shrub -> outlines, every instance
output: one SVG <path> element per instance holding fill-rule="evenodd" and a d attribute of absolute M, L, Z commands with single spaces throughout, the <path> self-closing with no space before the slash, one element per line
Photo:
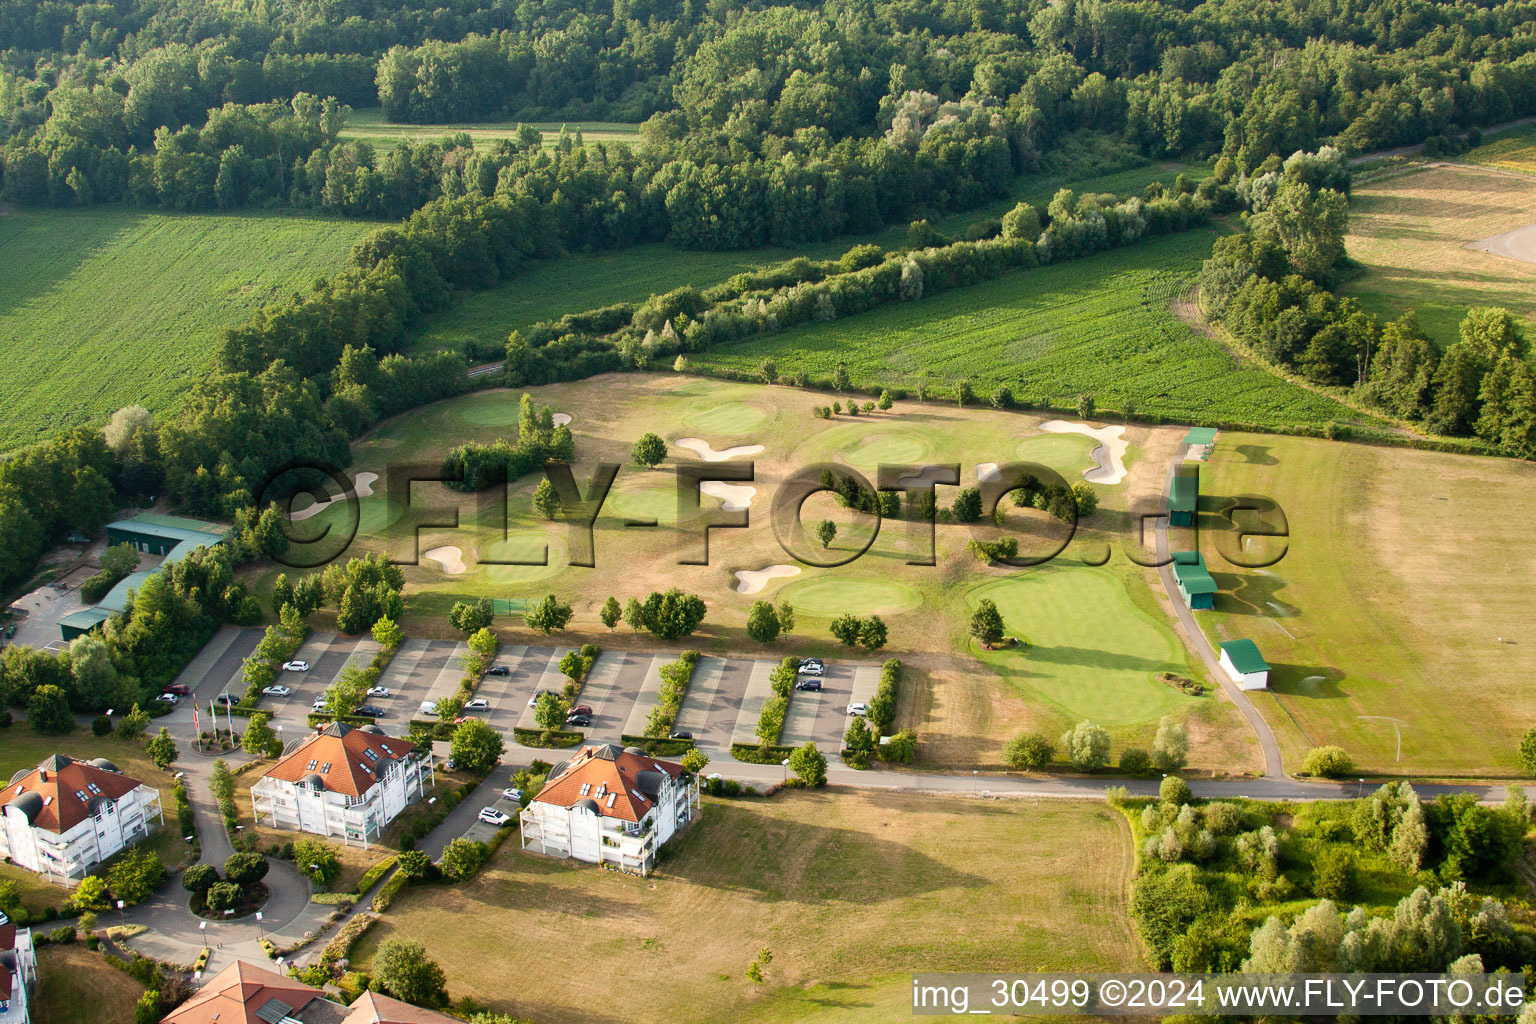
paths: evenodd
<path fill-rule="evenodd" d="M 220 880 L 217 870 L 213 865 L 199 863 L 186 868 L 182 876 L 182 885 L 188 892 L 197 893 L 206 893 L 210 887 Z"/>
<path fill-rule="evenodd" d="M 462 881 L 469 878 L 484 862 L 489 852 L 485 843 L 459 836 L 446 845 L 440 860 L 440 868 L 444 876 L 453 881 Z"/>
<path fill-rule="evenodd" d="M 892 763 L 906 764 L 912 762 L 916 755 L 916 737 L 910 730 L 903 730 L 894 735 L 880 749 L 881 758 Z"/>
<path fill-rule="evenodd" d="M 1085 719 L 1063 735 L 1061 742 L 1065 752 L 1076 768 L 1081 771 L 1089 771 L 1103 767 L 1109 763 L 1110 749 L 1110 738 L 1107 730 Z"/>
<path fill-rule="evenodd" d="M 1150 773 L 1152 766 L 1152 758 L 1146 751 L 1139 748 L 1128 748 L 1120 754 L 1119 765 L 1124 773 L 1132 775 L 1144 775 Z"/>
<path fill-rule="evenodd" d="M 219 912 L 232 908 L 240 901 L 242 893 L 240 886 L 232 882 L 224 881 L 214 883 L 207 891 L 205 897 L 207 907 L 210 911 Z"/>
<path fill-rule="evenodd" d="M 1347 775 L 1354 770 L 1354 762 L 1348 753 L 1339 746 L 1330 745 L 1314 748 L 1308 752 L 1303 763 L 1302 774 L 1326 778 L 1336 778 Z"/>
<path fill-rule="evenodd" d="M 92 722 L 92 731 L 95 736 L 102 737 L 110 734 L 113 730 L 113 724 L 110 716 L 104 715 L 99 715 L 94 718 Z"/>
<path fill-rule="evenodd" d="M 1056 751 L 1055 747 L 1043 734 L 1031 732 L 1021 734 L 1008 741 L 1004 748 L 1004 758 L 1010 767 L 1021 770 L 1037 770 L 1045 766 L 1055 757 Z"/>
<path fill-rule="evenodd" d="M 1202 816 L 1206 827 L 1216 836 L 1232 835 L 1240 830 L 1244 822 L 1244 814 L 1241 808 L 1232 803 L 1218 802 L 1206 805 L 1203 809 Z"/>
<path fill-rule="evenodd" d="M 1347 850 L 1334 847 L 1325 850 L 1314 860 L 1313 893 L 1317 897 L 1340 901 L 1349 899 L 1356 889 L 1356 873 L 1354 860 Z"/>
<path fill-rule="evenodd" d="M 1159 789 L 1159 797 L 1162 802 L 1174 806 L 1181 806 L 1189 803 L 1192 798 L 1192 792 L 1187 782 L 1177 776 L 1170 775 L 1163 779 Z"/>

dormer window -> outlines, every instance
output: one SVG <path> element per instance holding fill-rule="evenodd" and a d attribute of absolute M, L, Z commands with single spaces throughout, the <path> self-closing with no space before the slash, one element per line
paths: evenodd
<path fill-rule="evenodd" d="M 307 770 L 312 771 L 316 770 L 318 763 L 318 759 L 310 759 L 307 766 Z"/>
<path fill-rule="evenodd" d="M 75 794 L 78 800 L 82 802 L 86 802 L 87 797 L 85 791 L 81 790 L 76 790 Z"/>
<path fill-rule="evenodd" d="M 580 796 L 585 797 L 591 793 L 591 787 L 590 783 L 583 783 L 580 788 Z"/>
<path fill-rule="evenodd" d="M 373 762 L 377 762 L 379 758 L 378 753 L 371 748 L 366 748 L 364 752 L 366 757 Z"/>
<path fill-rule="evenodd" d="M 331 768 L 331 763 L 327 762 L 322 765 L 320 769 L 320 774 L 324 775 L 328 774 Z"/>
<path fill-rule="evenodd" d="M 100 795 L 101 792 L 98 786 L 94 783 L 89 783 L 87 788 L 92 795 Z"/>

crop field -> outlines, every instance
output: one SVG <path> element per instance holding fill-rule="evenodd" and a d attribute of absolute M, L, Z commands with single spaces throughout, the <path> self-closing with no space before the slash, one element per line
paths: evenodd
<path fill-rule="evenodd" d="M 1186 288 L 1215 239 L 1212 230 L 1196 230 L 1127 248 L 1011 274 L 1001 279 L 836 321 L 811 324 L 698 354 L 696 364 L 713 369 L 755 370 L 765 357 L 774 359 L 781 375 L 803 370 L 824 379 L 843 361 L 855 387 L 952 387 L 967 380 L 983 397 L 1005 383 L 1019 399 L 1072 407 L 1080 393 L 1093 393 L 1100 409 L 1121 409 L 1130 401 L 1141 411 L 1173 417 L 1196 416 L 1267 426 L 1366 421 L 1363 415 L 1240 361 L 1178 320 L 1168 311 L 1171 298 Z"/>
<path fill-rule="evenodd" d="M 830 620 L 845 612 L 881 615 L 891 629 L 888 648 L 865 658 L 899 657 L 913 665 L 909 723 L 922 734 L 921 757 L 939 765 L 998 764 L 1003 742 L 1022 727 L 1056 730 L 1085 716 L 1103 720 L 1119 743 L 1144 743 L 1162 713 L 1228 725 L 1226 729 L 1195 727 L 1197 765 L 1227 768 L 1246 765 L 1245 729 L 1233 723 L 1231 706 L 1176 693 L 1155 678 L 1165 667 L 1187 672 L 1185 649 L 1147 588 L 1152 575 L 1131 565 L 1119 551 L 1129 501 L 1155 492 L 1179 428 L 1127 428 L 1129 477 L 1121 485 L 1100 485 L 1101 510 L 1081 523 L 1050 583 L 1007 583 L 1017 572 L 983 564 L 966 549 L 972 527 L 939 524 L 933 565 L 909 565 L 927 546 L 909 519 L 879 525 L 819 493 L 804 504 L 802 524 L 831 518 L 839 528 L 829 553 L 848 564 L 824 568 L 796 562 L 796 554 L 818 561 L 819 543 L 791 519 L 776 526 L 769 509 L 779 483 L 806 466 L 830 462 L 857 469 L 873 484 L 880 463 L 959 464 L 962 483 L 973 484 L 979 463 L 1040 462 L 1074 481 L 1093 466 L 1086 437 L 1041 432 L 1037 415 L 904 400 L 887 412 L 822 420 L 811 414 L 832 396 L 790 388 L 719 382 L 669 374 L 614 374 L 530 390 L 536 403 L 573 416 L 577 484 L 586 489 L 595 462 L 623 465 L 595 523 L 593 568 L 571 566 L 571 533 L 532 512 L 533 475 L 508 487 L 505 532 L 495 494 L 463 495 L 432 484 L 413 488 L 416 505 L 458 509 L 459 529 L 423 528 L 415 539 L 387 486 L 391 464 L 437 463 L 454 444 L 515 436 L 518 393 L 493 390 L 426 407 L 387 422 L 355 446 L 352 473 L 378 473 L 373 495 L 360 500 L 359 548 L 392 551 L 406 565 L 406 628 L 415 635 L 448 635 L 447 611 L 466 595 L 518 600 L 556 592 L 576 609 L 571 631 L 609 647 L 656 648 L 653 636 L 601 627 L 597 611 L 609 594 L 623 599 L 676 585 L 703 596 L 710 610 L 700 631 L 679 645 L 719 654 L 764 651 L 744 634 L 747 614 L 755 600 L 788 601 L 796 607 L 797 630 L 771 648 L 774 653 L 854 657 L 828 636 Z M 679 520 L 673 464 L 699 462 L 692 452 L 674 445 L 681 438 L 698 438 L 713 446 L 756 445 L 746 528 L 711 530 L 708 565 L 678 564 L 701 556 L 702 523 L 697 513 Z M 1022 656 L 1012 652 L 982 661 L 968 651 L 969 594 L 996 583 L 1006 622 L 1039 644 Z M 1006 501 L 1006 524 L 1026 552 L 1046 553 L 1061 541 L 1060 523 Z M 655 431 L 673 444 L 664 467 L 648 471 L 629 465 L 629 446 L 644 431 Z M 802 569 L 754 594 L 740 593 L 735 572 L 789 564 Z M 454 576 L 420 553 L 439 547 L 456 547 L 466 570 Z M 343 504 L 309 519 L 307 529 L 347 529 Z M 1094 570 L 1077 563 L 1112 546 L 1110 568 Z M 1035 603 L 1047 594 L 1064 612 L 1057 617 Z M 254 582 L 264 594 L 278 570 L 270 568 Z M 937 498 L 947 507 L 957 489 L 941 485 Z M 626 527 L 628 519 L 656 519 L 654 528 Z M 702 498 L 705 513 L 720 509 L 719 498 Z M 549 564 L 513 564 L 537 559 L 547 545 Z M 497 624 L 520 629 L 512 616 Z"/>
<path fill-rule="evenodd" d="M 468 134 L 477 148 L 489 146 L 514 135 L 521 122 L 511 121 L 444 124 L 418 124 L 387 121 L 381 108 L 366 108 L 352 110 L 340 135 L 341 139 L 367 141 L 380 149 L 390 148 L 399 141 L 423 142 L 439 139 L 452 134 Z M 580 130 L 584 142 L 622 142 L 634 144 L 639 142 L 638 124 L 621 122 L 574 121 L 570 122 L 525 122 L 543 132 L 546 146 L 556 142 L 563 127 L 573 132 Z"/>
<path fill-rule="evenodd" d="M 1536 264 L 1470 248 L 1467 244 L 1536 223 L 1536 182 L 1465 168 L 1433 167 L 1360 186 L 1352 192 L 1347 247 L 1349 254 L 1368 269 L 1340 290 L 1359 299 L 1365 310 L 1389 321 L 1412 307 L 1428 335 L 1443 348 L 1457 339 L 1459 323 L 1470 306 L 1501 305 L 1530 321 L 1536 314 Z"/>
<path fill-rule="evenodd" d="M 1529 610 L 1536 597 L 1536 553 L 1510 539 L 1522 536 L 1536 512 L 1536 466 L 1516 461 L 1258 435 L 1223 434 L 1206 469 L 1206 491 L 1267 495 L 1280 503 L 1288 520 L 1289 546 L 1280 562 L 1265 569 L 1238 569 L 1220 558 L 1212 544 L 1222 525 L 1213 503 L 1201 505 L 1207 559 L 1221 591 L 1215 613 L 1199 613 L 1212 639 L 1252 638 L 1271 664 L 1270 695 L 1254 694 L 1283 743 L 1288 767 L 1295 771 L 1307 746 L 1336 743 L 1348 750 L 1367 772 L 1493 776 L 1518 774 L 1515 758 L 1519 738 L 1530 726 L 1528 681 L 1536 670 L 1536 637 L 1531 634 Z"/>
<path fill-rule="evenodd" d="M 1536 174 L 1536 126 L 1524 125 L 1487 139 L 1483 144 L 1455 158 L 1459 161 L 1528 174 Z"/>
<path fill-rule="evenodd" d="M 886 1021 L 910 1014 L 911 974 L 920 971 L 1136 970 L 1144 966 L 1125 903 L 1133 862 L 1128 826 L 1117 812 L 1098 804 L 1047 800 L 1043 805 L 836 790 L 780 793 L 772 799 L 706 800 L 701 819 L 664 849 L 657 871 L 646 879 L 522 853 L 512 841 L 464 888 L 409 887 L 354 949 L 354 961 L 366 970 L 381 942 L 396 935 L 422 940 L 445 969 L 450 996 L 472 991 L 496 1011 L 535 1020 L 662 1022 L 677 1019 L 679 1006 L 698 1022 Z M 760 986 L 743 973 L 762 947 L 774 954 Z M 584 978 L 644 978 L 644 984 L 573 984 L 572 964 Z M 484 987 L 485 977 L 516 978 L 516 984 Z"/>
<path fill-rule="evenodd" d="M 378 226 L 368 222 L 271 215 L 174 215 L 105 207 L 85 211 L 8 209 L 0 218 L 0 359 L 1 451 L 33 442 L 76 424 L 104 420 L 116 408 L 135 403 L 162 410 L 212 366 L 220 330 L 244 320 L 258 307 L 309 289 L 314 279 L 338 269 L 354 242 Z"/>

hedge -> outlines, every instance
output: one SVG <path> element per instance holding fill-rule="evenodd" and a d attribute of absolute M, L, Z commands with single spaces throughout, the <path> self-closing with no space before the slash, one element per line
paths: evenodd
<path fill-rule="evenodd" d="M 695 747 L 695 741 L 691 739 L 680 739 L 660 738 L 622 734 L 621 739 L 623 747 L 634 746 L 643 749 L 650 755 L 663 757 L 680 756 Z"/>
<path fill-rule="evenodd" d="M 657 739 L 667 737 L 672 730 L 699 657 L 698 650 L 685 650 L 676 661 L 664 664 L 659 668 L 660 684 L 655 704 L 647 719 L 646 734 Z"/>
<path fill-rule="evenodd" d="M 361 913 L 348 922 L 327 945 L 320 955 L 320 962 L 328 967 L 349 956 L 351 948 L 360 937 L 372 926 L 376 919 L 372 914 Z"/>
<path fill-rule="evenodd" d="M 580 744 L 585 738 L 585 734 L 580 732 L 557 730 L 544 731 L 536 729 L 514 728 L 514 737 L 521 745 L 546 748 L 568 748 Z"/>
<path fill-rule="evenodd" d="M 312 728 L 321 727 L 333 721 L 337 721 L 352 726 L 363 726 L 375 724 L 375 717 L 359 715 L 334 715 L 322 712 L 313 712 L 308 715 L 308 725 Z"/>
<path fill-rule="evenodd" d="M 883 735 L 895 720 L 899 695 L 899 688 L 902 666 L 898 659 L 892 658 L 883 663 L 880 681 L 875 696 L 871 699 L 866 717 L 870 724 L 875 726 L 877 735 Z"/>
<path fill-rule="evenodd" d="M 731 755 L 740 761 L 757 764 L 781 764 L 796 748 L 792 746 L 772 745 L 758 745 L 733 743 L 731 747 Z"/>
<path fill-rule="evenodd" d="M 375 895 L 371 904 L 371 909 L 376 913 L 381 913 L 388 909 L 394 899 L 405 886 L 409 884 L 411 878 L 403 871 L 398 871 L 389 878 Z"/>
<path fill-rule="evenodd" d="M 360 899 L 396 864 L 396 857 L 391 855 L 376 863 L 363 874 L 354 887 L 353 894 L 356 899 Z"/>

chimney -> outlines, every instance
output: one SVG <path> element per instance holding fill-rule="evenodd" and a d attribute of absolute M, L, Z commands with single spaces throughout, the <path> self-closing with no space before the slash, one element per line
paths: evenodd
<path fill-rule="evenodd" d="M 39 769 L 39 778 L 41 782 L 46 782 L 48 778 L 48 774 L 46 769 Z"/>

